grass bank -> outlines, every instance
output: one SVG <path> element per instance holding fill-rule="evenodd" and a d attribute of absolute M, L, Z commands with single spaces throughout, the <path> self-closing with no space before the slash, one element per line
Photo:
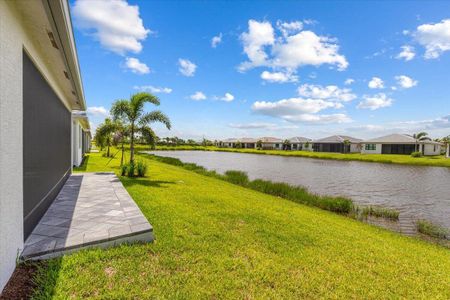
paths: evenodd
<path fill-rule="evenodd" d="M 414 158 L 408 155 L 380 154 L 370 154 L 350 153 L 346 154 L 338 153 L 324 153 L 320 152 L 298 151 L 268 150 L 244 149 L 210 147 L 196 146 L 178 146 L 174 147 L 158 146 L 156 150 L 188 150 L 211 151 L 246 153 L 268 155 L 275 155 L 324 159 L 351 161 L 357 161 L 381 163 L 398 164 L 408 165 L 427 166 L 450 167 L 450 159 L 445 158 L 443 155 L 437 156 L 427 156 Z M 141 149 L 149 150 L 149 148 L 141 146 Z"/>
<path fill-rule="evenodd" d="M 448 299 L 450 295 L 450 253 L 447 249 L 415 239 L 406 237 L 329 212 L 269 195 L 141 156 L 149 165 L 148 178 L 119 178 L 152 225 L 157 239 L 155 243 L 146 245 L 126 245 L 106 250 L 89 250 L 49 261 L 48 265 L 41 268 L 35 279 L 38 286 L 34 296 L 38 299 L 97 298 L 109 299 L 126 298 L 147 299 L 151 298 L 182 299 L 214 298 L 225 299 L 247 298 L 251 299 L 310 298 L 361 298 L 368 299 L 391 298 L 434 298 Z M 86 171 L 113 171 L 119 173 L 119 158 L 109 159 L 93 152 L 81 170 Z"/>

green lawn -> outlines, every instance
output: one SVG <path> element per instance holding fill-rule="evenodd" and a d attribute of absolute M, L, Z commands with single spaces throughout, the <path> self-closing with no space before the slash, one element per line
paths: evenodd
<path fill-rule="evenodd" d="M 35 279 L 39 286 L 34 297 L 43 299 L 52 296 L 56 299 L 78 298 L 129 299 L 167 298 L 172 299 L 207 299 L 240 298 L 250 299 L 353 298 L 362 299 L 399 298 L 450 299 L 450 251 L 442 247 L 406 237 L 335 214 L 264 194 L 219 180 L 142 157 L 149 163 L 149 177 L 141 179 L 120 178 L 123 183 L 152 225 L 157 239 L 153 244 L 123 246 L 105 250 L 88 250 L 50 261 L 47 267 L 43 268 Z M 118 159 L 110 160 L 91 153 L 82 171 L 118 171 Z"/>
<path fill-rule="evenodd" d="M 369 154 L 351 153 L 347 154 L 337 153 L 312 152 L 308 151 L 294 151 L 272 150 L 241 149 L 195 146 L 180 146 L 174 147 L 158 146 L 157 150 L 195 150 L 214 151 L 233 152 L 246 153 L 290 156 L 305 157 L 321 159 L 346 160 L 347 161 L 361 161 L 370 162 L 387 163 L 413 165 L 432 166 L 450 167 L 450 159 L 446 159 L 444 155 L 436 156 L 426 156 L 418 158 L 414 158 L 409 155 L 379 154 Z M 144 149 L 142 145 L 140 149 Z M 148 147 L 144 147 L 147 151 Z"/>

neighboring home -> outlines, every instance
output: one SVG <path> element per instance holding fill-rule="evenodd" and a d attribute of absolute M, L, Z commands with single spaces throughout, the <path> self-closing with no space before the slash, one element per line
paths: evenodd
<path fill-rule="evenodd" d="M 313 152 L 324 152 L 345 153 L 355 153 L 360 152 L 360 142 L 363 140 L 352 137 L 340 135 L 335 135 L 316 140 L 313 141 Z M 346 141 L 350 142 L 347 145 Z"/>
<path fill-rule="evenodd" d="M 362 146 L 361 153 L 370 154 L 405 154 L 409 155 L 413 152 L 418 151 L 425 155 L 440 155 L 441 151 L 442 143 L 433 141 L 429 138 L 422 140 L 417 140 L 413 137 L 409 135 L 403 134 L 391 134 L 384 136 L 380 137 L 363 141 Z"/>
<path fill-rule="evenodd" d="M 232 148 L 236 148 L 238 144 L 239 144 L 241 148 L 247 148 L 254 149 L 256 148 L 256 144 L 258 140 L 253 138 L 240 138 L 238 139 L 234 138 L 230 138 L 219 142 L 219 146 L 222 147 Z"/>
<path fill-rule="evenodd" d="M 258 138 L 257 141 L 261 141 L 262 147 L 262 149 L 267 150 L 281 150 L 283 147 L 283 140 L 281 139 L 276 138 L 272 137 L 260 137 L 262 138 Z"/>
<path fill-rule="evenodd" d="M 303 137 L 293 137 L 289 139 L 290 144 L 290 148 L 291 150 L 295 150 L 312 151 L 312 139 L 307 138 Z"/>
<path fill-rule="evenodd" d="M 91 143 L 91 135 L 90 131 L 89 122 L 85 111 L 73 111 L 72 114 L 72 166 L 80 166 L 83 160 L 85 153 L 89 152 Z"/>
<path fill-rule="evenodd" d="M 80 146 L 86 150 L 90 137 L 88 133 L 89 123 L 75 118 L 75 124 L 82 124 L 83 134 L 74 139 L 71 134 L 75 129 L 72 117 L 72 110 L 85 111 L 86 108 L 69 11 L 69 3 L 65 0 L 37 0 L 33 1 L 0 1 L 0 239 L 0 292 L 16 267 L 16 259 L 23 249 L 24 242 L 56 196 L 72 171 L 72 166 L 75 162 L 72 150 Z"/>

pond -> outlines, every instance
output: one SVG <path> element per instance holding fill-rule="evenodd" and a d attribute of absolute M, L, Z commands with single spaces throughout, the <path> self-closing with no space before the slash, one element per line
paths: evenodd
<path fill-rule="evenodd" d="M 215 170 L 222 173 L 228 170 L 240 170 L 248 173 L 250 179 L 257 178 L 287 183 L 307 187 L 311 192 L 325 195 L 350 197 L 355 203 L 362 205 L 374 205 L 397 209 L 400 213 L 400 228 L 403 232 L 414 231 L 414 224 L 417 219 L 426 219 L 450 229 L 450 168 L 438 167 L 411 166 L 351 161 L 321 160 L 308 158 L 221 152 L 199 151 L 156 151 L 151 153 L 161 156 L 167 156 L 177 158 L 184 162 L 195 163 L 211 170 Z"/>

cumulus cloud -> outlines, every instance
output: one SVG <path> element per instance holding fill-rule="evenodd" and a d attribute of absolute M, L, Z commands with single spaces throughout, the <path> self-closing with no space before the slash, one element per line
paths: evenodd
<path fill-rule="evenodd" d="M 356 81 L 354 79 L 350 78 L 349 78 L 345 80 L 344 84 L 346 85 L 350 85 L 354 83 Z"/>
<path fill-rule="evenodd" d="M 372 77 L 368 84 L 368 87 L 372 89 L 383 89 L 384 87 L 384 83 L 382 79 L 377 77 Z"/>
<path fill-rule="evenodd" d="M 340 114 L 328 114 L 330 115 L 322 114 L 302 114 L 291 116 L 286 116 L 286 121 L 297 122 L 309 123 L 316 124 L 326 124 L 339 123 L 337 124 L 344 123 L 348 123 L 352 121 L 350 117 L 345 114 L 344 114 L 338 113 Z"/>
<path fill-rule="evenodd" d="M 218 34 L 220 35 L 214 36 L 211 40 L 211 46 L 212 48 L 216 48 L 222 41 L 222 33 Z"/>
<path fill-rule="evenodd" d="M 140 62 L 137 58 L 127 57 L 125 63 L 126 68 L 130 69 L 133 73 L 140 74 L 146 74 L 150 73 L 150 68 L 144 63 Z"/>
<path fill-rule="evenodd" d="M 227 102 L 230 102 L 234 100 L 235 98 L 231 93 L 227 92 L 224 96 L 219 98 L 219 100 Z"/>
<path fill-rule="evenodd" d="M 156 87 L 151 85 L 147 85 L 145 86 L 134 86 L 133 88 L 138 90 L 151 92 L 152 93 L 160 93 L 169 94 L 173 91 L 171 88 L 165 87 Z"/>
<path fill-rule="evenodd" d="M 424 55 L 425 59 L 435 59 L 439 57 L 442 53 L 450 50 L 450 19 L 445 19 L 440 22 L 433 24 L 423 24 L 418 26 L 414 36 L 418 43 L 425 47 L 425 53 Z"/>
<path fill-rule="evenodd" d="M 260 78 L 268 82 L 275 83 L 298 82 L 298 76 L 288 72 L 275 72 L 263 71 L 260 76 L 262 77 Z"/>
<path fill-rule="evenodd" d="M 418 83 L 419 82 L 415 80 L 410 77 L 403 75 L 398 75 L 400 76 L 395 76 L 397 83 L 400 87 L 406 89 L 416 86 Z"/>
<path fill-rule="evenodd" d="M 103 117 L 109 117 L 109 112 L 105 107 L 101 106 L 95 107 L 97 106 L 87 107 L 87 113 L 92 116 Z"/>
<path fill-rule="evenodd" d="M 198 91 L 188 97 L 193 100 L 198 101 L 206 100 L 207 97 L 206 96 L 203 92 L 199 91 Z"/>
<path fill-rule="evenodd" d="M 187 59 L 183 59 L 181 57 L 178 61 L 179 67 L 179 72 L 183 75 L 189 77 L 195 76 L 194 75 L 197 68 L 197 65 Z"/>
<path fill-rule="evenodd" d="M 445 116 L 433 119 L 422 120 L 414 121 L 409 121 L 399 122 L 393 123 L 393 125 L 399 128 L 416 129 L 424 130 L 441 129 L 445 129 L 450 128 L 450 115 Z"/>
<path fill-rule="evenodd" d="M 367 95 L 363 96 L 364 100 L 360 102 L 357 106 L 357 108 L 364 109 L 376 110 L 382 108 L 391 106 L 393 102 L 393 100 L 383 93 L 378 93 L 380 94 L 371 95 Z"/>
<path fill-rule="evenodd" d="M 415 53 L 414 47 L 407 45 L 403 45 L 405 46 L 401 46 L 402 51 L 395 57 L 398 59 L 404 59 L 405 61 L 409 61 L 413 59 L 414 58 L 416 54 Z"/>
<path fill-rule="evenodd" d="M 286 37 L 290 35 L 295 34 L 302 30 L 303 28 L 303 23 L 299 21 L 287 22 L 283 22 L 279 20 L 276 23 L 277 29 L 282 33 L 283 37 Z"/>
<path fill-rule="evenodd" d="M 272 123 L 243 123 L 237 124 L 231 123 L 230 122 L 229 127 L 239 129 L 246 130 L 259 129 L 276 130 L 291 129 L 295 129 L 299 127 L 296 125 L 280 125 Z"/>
<path fill-rule="evenodd" d="M 139 15 L 139 7 L 136 5 L 129 5 L 126 1 L 120 0 L 107 1 L 89 0 L 77 0 L 73 5 L 72 9 L 76 25 L 99 41 L 102 46 L 107 49 L 116 53 L 123 55 L 127 52 L 139 53 L 143 47 L 141 43 L 151 31 L 145 28 L 142 20 Z"/>
<path fill-rule="evenodd" d="M 305 30 L 301 31 L 302 27 L 300 21 L 288 23 L 278 22 L 277 26 L 283 35 L 277 37 L 271 23 L 267 21 L 259 22 L 255 20 L 249 20 L 248 25 L 248 31 L 241 34 L 240 38 L 244 47 L 244 53 L 247 55 L 248 61 L 242 63 L 239 67 L 239 71 L 245 71 L 252 68 L 265 66 L 275 68 L 284 68 L 293 71 L 302 66 L 308 65 L 319 66 L 323 64 L 328 64 L 336 67 L 340 70 L 346 69 L 348 65 L 346 58 L 340 54 L 336 39 L 317 35 L 313 31 Z"/>
<path fill-rule="evenodd" d="M 331 85 L 325 86 L 309 84 L 302 84 L 298 89 L 298 94 L 303 97 L 315 99 L 325 99 L 331 101 L 337 101 L 348 102 L 354 100 L 357 96 L 351 92 L 351 89 L 347 88 L 340 88 L 335 85 Z"/>

